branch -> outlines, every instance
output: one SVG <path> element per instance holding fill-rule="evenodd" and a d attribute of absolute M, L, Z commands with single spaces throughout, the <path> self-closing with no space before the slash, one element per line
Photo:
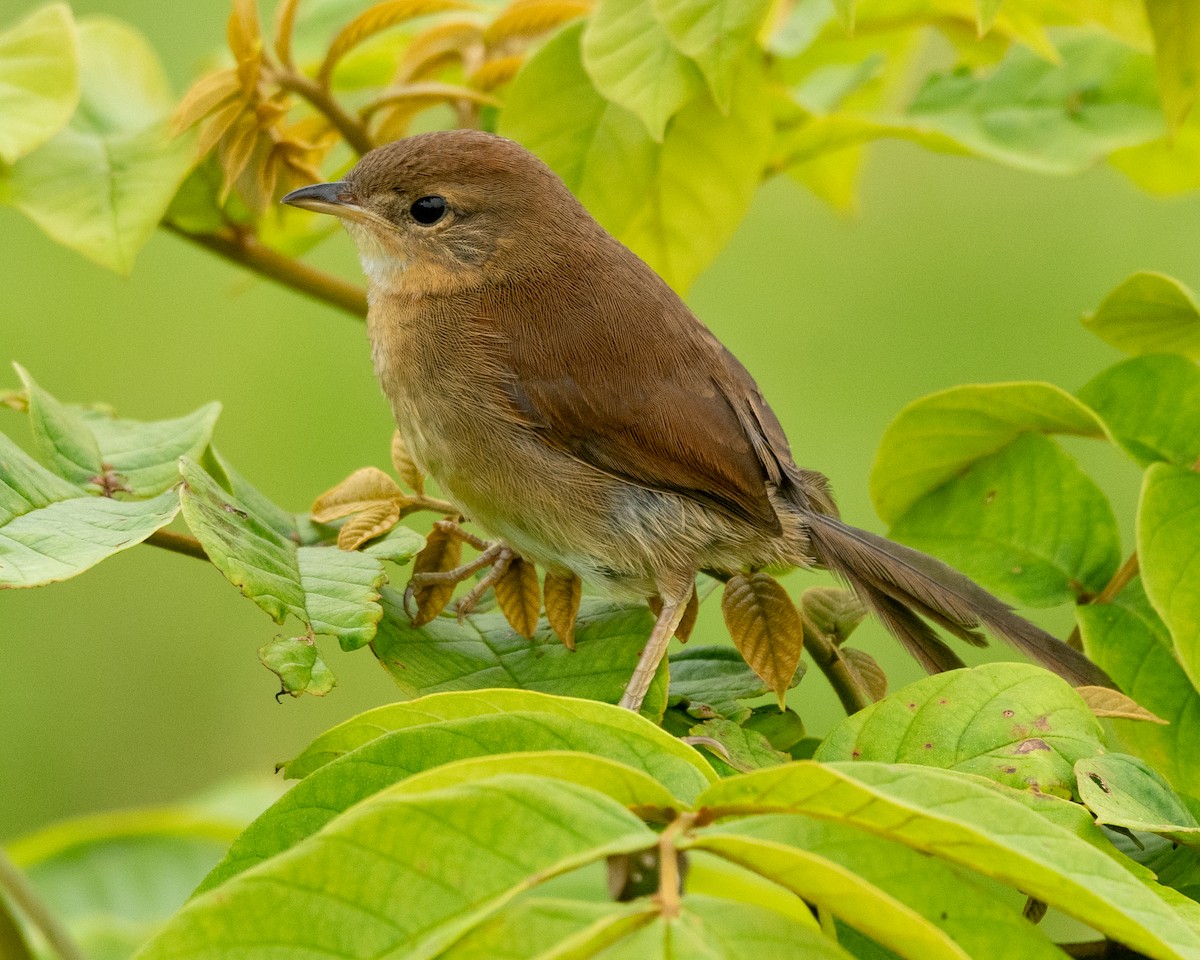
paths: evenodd
<path fill-rule="evenodd" d="M 814 661 L 826 676 L 848 715 L 855 713 L 875 702 L 853 674 L 841 654 L 840 649 L 819 631 L 806 622 L 804 633 L 804 645 Z"/>
<path fill-rule="evenodd" d="M 301 96 L 328 119 L 354 151 L 361 156 L 375 147 L 364 125 L 344 110 L 325 88 L 305 75 L 291 70 L 274 71 L 273 78 L 280 87 Z"/>
<path fill-rule="evenodd" d="M 29 920 L 43 935 L 57 955 L 63 960 L 86 960 L 85 955 L 61 923 L 50 911 L 27 878 L 11 861 L 4 852 L 0 849 L 0 888 L 6 896 Z"/>
<path fill-rule="evenodd" d="M 202 560 L 207 561 L 211 559 L 198 539 L 165 530 L 159 530 L 153 533 L 143 543 Z"/>
<path fill-rule="evenodd" d="M 1106 585 L 1093 597 L 1087 600 L 1087 604 L 1107 604 L 1112 602 L 1139 572 L 1139 558 L 1135 551 L 1127 559 Z M 1078 623 L 1073 629 L 1067 640 L 1069 646 L 1082 651 L 1083 647 L 1080 629 Z"/>
<path fill-rule="evenodd" d="M 268 248 L 251 236 L 230 230 L 217 233 L 194 233 L 164 220 L 162 226 L 169 231 L 239 264 L 252 271 L 361 318 L 367 316 L 366 292 L 360 287 Z"/>

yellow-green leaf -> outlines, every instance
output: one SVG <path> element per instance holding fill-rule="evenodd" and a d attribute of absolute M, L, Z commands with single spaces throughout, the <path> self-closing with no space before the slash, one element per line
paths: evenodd
<path fill-rule="evenodd" d="M 1153 33 L 1159 86 L 1168 123 L 1172 130 L 1181 125 L 1194 105 L 1200 89 L 1200 6 L 1193 0 L 1145 0 L 1146 10 Z"/>
<path fill-rule="evenodd" d="M 78 45 L 71 9 L 65 3 L 56 3 L 38 9 L 7 30 L 0 32 L 0 161 L 11 164 L 46 142 L 69 121 L 79 100 Z"/>

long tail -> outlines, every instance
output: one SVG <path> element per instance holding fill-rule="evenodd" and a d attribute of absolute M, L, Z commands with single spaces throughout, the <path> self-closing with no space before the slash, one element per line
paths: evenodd
<path fill-rule="evenodd" d="M 927 555 L 871 533 L 850 526 L 833 517 L 806 511 L 806 526 L 816 561 L 846 581 L 885 625 L 930 673 L 962 666 L 962 661 L 938 636 L 922 616 L 975 646 L 987 644 L 978 631 L 981 627 L 1002 638 L 1075 685 L 1116 686 L 1109 677 L 1081 653 L 1013 612 L 1008 606 L 958 571 Z"/>

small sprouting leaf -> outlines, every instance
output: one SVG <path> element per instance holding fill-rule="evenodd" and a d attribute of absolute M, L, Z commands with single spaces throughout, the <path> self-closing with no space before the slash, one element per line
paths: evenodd
<path fill-rule="evenodd" d="M 1049 383 L 1024 382 L 958 386 L 922 398 L 906 406 L 890 424 L 880 444 L 870 476 L 870 494 L 878 515 L 892 524 L 918 500 L 959 475 L 973 463 L 1003 449 L 1024 433 L 1032 432 L 1105 438 L 1104 426 L 1094 413 L 1067 392 Z"/>
<path fill-rule="evenodd" d="M 446 527 L 436 526 L 427 536 L 425 547 L 416 555 L 413 566 L 413 574 L 438 573 L 452 571 L 460 565 L 462 553 L 462 539 Z M 412 621 L 414 626 L 419 627 L 432 622 L 448 604 L 454 593 L 455 584 L 428 584 L 415 587 L 412 597 L 416 606 L 416 613 Z"/>
<path fill-rule="evenodd" d="M 877 661 L 867 652 L 855 647 L 842 647 L 840 653 L 848 668 L 857 680 L 860 687 L 868 692 L 873 700 L 878 701 L 886 697 L 888 690 L 888 682 L 886 674 Z"/>
<path fill-rule="evenodd" d="M 750 574 L 737 574 L 726 583 L 722 598 L 722 611 L 732 639 L 749 666 L 769 685 L 782 707 L 788 689 L 795 675 L 803 646 L 804 633 L 802 620 L 790 597 L 780 584 L 765 572 Z"/>
<path fill-rule="evenodd" d="M 867 612 L 862 602 L 852 590 L 834 587 L 810 587 L 801 594 L 801 609 L 805 617 L 820 633 L 839 645 L 845 641 L 865 618 Z"/>
<path fill-rule="evenodd" d="M 1169 128 L 1174 131 L 1185 121 L 1200 94 L 1200 8 L 1191 0 L 1145 0 L 1145 8 L 1154 38 L 1155 55 L 1159 87 Z"/>
<path fill-rule="evenodd" d="M 992 663 L 971 669 L 955 670 L 921 679 L 844 720 L 826 739 L 814 758 L 823 761 L 847 760 L 921 764 L 973 773 L 1013 787 L 1070 798 L 1075 785 L 1074 762 L 1101 753 L 1101 727 L 1086 705 L 1064 680 L 1038 666 L 1015 663 Z"/>
<path fill-rule="evenodd" d="M 486 61 L 470 74 L 466 81 L 474 88 L 483 91 L 492 91 L 510 82 L 518 73 L 525 62 L 524 54 L 514 54 L 509 56 L 497 57 Z"/>
<path fill-rule="evenodd" d="M 1102 372 L 1079 390 L 1079 398 L 1102 418 L 1119 444 L 1143 466 L 1161 460 L 1189 467 L 1200 458 L 1200 370 L 1194 362 L 1179 354 L 1152 354 L 1129 358 Z"/>
<path fill-rule="evenodd" d="M 499 12 L 483 33 L 483 39 L 492 47 L 513 39 L 539 36 L 588 13 L 592 7 L 590 0 L 514 0 L 509 5 Z"/>
<path fill-rule="evenodd" d="M 79 98 L 78 51 L 75 29 L 70 8 L 64 3 L 55 3 L 37 9 L 15 25 L 0 33 L 0 161 L 11 164 L 46 142 L 70 120 Z"/>
<path fill-rule="evenodd" d="M 788 755 L 774 748 L 764 735 L 754 730 L 747 729 L 730 720 L 715 718 L 692 727 L 689 731 L 690 736 L 687 742 L 708 749 L 736 771 L 742 772 L 785 763 L 791 759 Z"/>
<path fill-rule="evenodd" d="M 572 573 L 565 575 L 559 575 L 547 570 L 543 582 L 544 605 L 547 621 L 554 632 L 568 650 L 575 650 L 574 631 L 582 595 L 582 581 Z"/>
<path fill-rule="evenodd" d="M 1200 472 L 1160 463 L 1152 466 L 1145 472 L 1137 518 L 1138 550 L 1142 579 L 1148 596 L 1170 630 L 1177 659 L 1194 684 L 1200 690 Z"/>
<path fill-rule="evenodd" d="M 259 649 L 258 656 L 264 666 L 279 677 L 282 684 L 281 692 L 297 698 L 306 693 L 316 696 L 323 696 L 330 692 L 336 684 L 336 679 L 321 657 L 313 638 L 303 636 L 288 638 L 278 637 Z"/>
<path fill-rule="evenodd" d="M 0 433 L 0 588 L 31 587 L 61 581 L 79 574 L 112 555 L 136 545 L 172 521 L 179 510 L 179 497 L 172 489 L 148 500 L 119 500 L 90 494 L 40 466 L 5 436 Z"/>
<path fill-rule="evenodd" d="M 234 0 L 227 26 L 227 43 L 237 63 L 237 70 L 244 91 L 248 96 L 258 81 L 262 63 L 263 45 L 257 4 L 257 0 Z"/>
<path fill-rule="evenodd" d="M 770 688 L 747 664 L 744 658 L 735 650 L 727 646 L 701 646 L 683 650 L 670 656 L 670 676 L 669 701 L 672 705 L 681 704 L 691 716 L 702 719 L 722 717 L 741 723 L 750 715 L 751 710 L 743 701 L 756 699 L 769 692 Z M 803 671 L 799 669 L 792 681 L 793 686 L 799 681 Z"/>
<path fill-rule="evenodd" d="M 1200 309 L 1192 292 L 1178 281 L 1159 273 L 1140 272 L 1134 274 L 1109 294 L 1094 313 L 1083 318 L 1084 326 L 1115 348 L 1131 354 L 1156 353 L 1180 353 L 1193 360 L 1200 359 Z"/>
<path fill-rule="evenodd" d="M 1074 688 L 1096 717 L 1150 722 L 1162 725 L 1168 725 L 1169 721 L 1165 720 L 1139 704 L 1131 697 L 1118 690 L 1107 687 L 1095 686 L 1081 686 Z"/>
<path fill-rule="evenodd" d="M 402 482 L 419 495 L 424 494 L 424 475 L 416 464 L 408 450 L 401 433 L 398 429 L 393 436 L 391 447 L 391 459 L 393 466 Z"/>
<path fill-rule="evenodd" d="M 1091 810 L 1098 823 L 1139 831 L 1159 834 L 1175 842 L 1200 848 L 1200 823 L 1162 777 L 1141 759 L 1116 753 L 1108 754 L 1079 760 L 1075 765 L 1080 800 Z"/>
<path fill-rule="evenodd" d="M 312 505 L 311 513 L 315 522 L 324 524 L 354 514 L 355 518 L 346 523 L 338 532 L 338 546 L 344 550 L 354 550 L 366 542 L 385 533 L 397 524 L 407 499 L 391 477 L 374 467 L 365 467 L 356 471 L 339 484 L 319 496 Z"/>
<path fill-rule="evenodd" d="M 172 117 L 172 131 L 177 134 L 190 128 L 194 125 L 241 92 L 241 86 L 235 70 L 229 69 L 209 74 L 199 80 L 185 95 Z"/>
<path fill-rule="evenodd" d="M 367 542 L 376 538 L 392 529 L 398 522 L 401 508 L 393 501 L 376 501 L 347 521 L 338 531 L 337 544 L 342 550 L 356 550 Z"/>
<path fill-rule="evenodd" d="M 535 564 L 515 556 L 506 571 L 496 583 L 494 589 L 498 607 L 505 618 L 517 633 L 527 639 L 532 639 L 537 628 L 542 605 L 541 592 Z"/>

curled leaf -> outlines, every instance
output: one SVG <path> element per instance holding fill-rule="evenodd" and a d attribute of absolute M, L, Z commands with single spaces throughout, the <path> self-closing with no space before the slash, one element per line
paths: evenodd
<path fill-rule="evenodd" d="M 1095 716 L 1100 717 L 1145 721 L 1162 725 L 1169 725 L 1169 721 L 1165 720 L 1139 704 L 1135 700 L 1118 690 L 1097 686 L 1081 686 L 1074 688 Z"/>
<path fill-rule="evenodd" d="M 579 610 L 582 594 L 582 584 L 579 578 L 573 574 L 559 575 L 547 570 L 543 585 L 545 613 L 550 626 L 568 650 L 575 650 L 574 632 L 576 618 Z"/>
<path fill-rule="evenodd" d="M 375 467 L 365 467 L 356 471 L 340 483 L 319 496 L 312 505 L 311 511 L 314 522 L 325 523 L 371 508 L 378 502 L 395 502 L 398 508 L 405 496 L 390 476 Z"/>
<path fill-rule="evenodd" d="M 801 608 L 808 621 L 818 630 L 836 644 L 841 644 L 847 639 L 866 616 L 866 610 L 861 601 L 852 590 L 832 587 L 813 587 L 804 591 L 801 597 Z"/>
<path fill-rule="evenodd" d="M 323 660 L 312 637 L 302 636 L 291 638 L 278 637 L 259 649 L 258 654 L 261 663 L 280 678 L 281 688 L 277 697 L 286 694 L 297 698 L 306 693 L 316 696 L 325 696 L 336 684 L 335 677 Z"/>
<path fill-rule="evenodd" d="M 444 526 L 438 525 L 426 537 L 426 546 L 415 557 L 413 571 L 414 575 L 426 573 L 439 573 L 453 570 L 460 564 L 462 551 L 462 539 Z M 455 587 L 454 583 L 417 585 L 412 592 L 416 608 L 412 623 L 418 627 L 429 623 L 446 607 L 453 595 Z"/>
<path fill-rule="evenodd" d="M 424 475 L 411 457 L 400 431 L 396 430 L 393 436 L 391 447 L 391 458 L 394 469 L 401 480 L 419 495 L 424 494 Z"/>
<path fill-rule="evenodd" d="M 882 700 L 888 693 L 888 683 L 886 674 L 876 660 L 868 653 L 860 649 L 852 647 L 843 647 L 840 652 L 844 661 L 863 689 L 876 701 Z"/>
<path fill-rule="evenodd" d="M 396 79 L 398 83 L 407 84 L 436 76 L 449 65 L 461 63 L 474 56 L 482 56 L 482 30 L 477 24 L 467 21 L 454 21 L 435 25 L 416 35 L 405 49 L 397 73 Z"/>
<path fill-rule="evenodd" d="M 339 548 L 346 550 L 355 550 L 368 541 L 380 536 L 393 528 L 400 518 L 400 507 L 395 501 L 378 501 L 346 523 L 339 531 L 337 541 Z"/>
<path fill-rule="evenodd" d="M 722 598 L 722 612 L 733 641 L 747 663 L 772 690 L 783 707 L 786 692 L 797 669 L 803 645 L 803 625 L 800 615 L 788 594 L 776 580 L 766 573 L 759 572 L 751 574 L 737 574 L 726 583 Z"/>
<path fill-rule="evenodd" d="M 519 635 L 527 639 L 533 638 L 541 611 L 541 592 L 535 565 L 519 557 L 515 557 L 501 578 L 496 582 L 494 590 L 498 606 L 507 621 Z"/>
<path fill-rule="evenodd" d="M 535 37 L 554 29 L 589 12 L 593 5 L 587 0 L 516 0 L 500 12 L 484 32 L 484 38 L 489 46 L 496 46 L 513 39 Z"/>
<path fill-rule="evenodd" d="M 524 55 L 511 55 L 490 60 L 486 62 L 469 76 L 469 83 L 480 90 L 491 91 L 507 83 L 515 77 L 524 63 Z"/>

